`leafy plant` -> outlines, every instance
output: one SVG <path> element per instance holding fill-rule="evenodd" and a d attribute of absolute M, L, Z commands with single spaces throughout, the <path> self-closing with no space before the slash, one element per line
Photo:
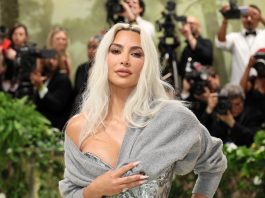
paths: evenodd
<path fill-rule="evenodd" d="M 0 192 L 5 193 L 7 197 L 33 197 L 39 196 L 46 193 L 48 197 L 55 197 L 58 193 L 57 187 L 58 180 L 62 177 L 63 169 L 62 157 L 63 145 L 63 134 L 57 130 L 51 127 L 50 122 L 43 116 L 35 110 L 35 105 L 25 98 L 19 99 L 14 99 L 0 91 L 0 175 Z M 53 187 L 47 185 L 49 184 L 53 185 Z"/>
<path fill-rule="evenodd" d="M 224 154 L 226 155 L 228 163 L 228 167 L 223 176 L 221 182 L 217 191 L 215 195 L 216 198 L 224 198 L 228 197 L 237 198 L 259 198 L 264 197 L 265 191 L 265 136 L 265 130 L 256 133 L 255 139 L 253 144 L 249 147 L 242 146 L 238 147 L 233 144 L 224 144 Z M 182 198 L 191 197 L 192 189 L 196 179 L 195 175 L 193 173 L 183 176 L 177 176 L 173 182 L 171 191 L 170 198 L 176 198 L 174 197 Z"/>

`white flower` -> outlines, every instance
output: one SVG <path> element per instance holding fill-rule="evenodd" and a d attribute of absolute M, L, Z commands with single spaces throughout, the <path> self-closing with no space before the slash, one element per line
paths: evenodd
<path fill-rule="evenodd" d="M 234 150 L 236 150 L 238 148 L 235 144 L 231 142 L 232 143 L 226 143 L 227 147 L 227 151 L 230 153 Z"/>
<path fill-rule="evenodd" d="M 265 150 L 265 146 L 260 146 L 257 152 L 260 153 L 264 152 Z"/>
<path fill-rule="evenodd" d="M 263 182 L 262 181 L 259 176 L 255 176 L 253 180 L 254 185 L 259 185 Z"/>
<path fill-rule="evenodd" d="M 13 152 L 13 149 L 12 148 L 8 148 L 6 151 L 6 154 L 9 154 Z M 0 195 L 1 195 L 1 194 L 0 193 Z M 1 198 L 1 197 L 0 196 L 0 198 Z"/>
<path fill-rule="evenodd" d="M 6 195 L 4 193 L 0 193 L 0 198 L 6 198 Z"/>

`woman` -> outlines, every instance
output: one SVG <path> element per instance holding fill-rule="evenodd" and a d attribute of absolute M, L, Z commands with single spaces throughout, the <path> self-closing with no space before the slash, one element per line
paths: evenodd
<path fill-rule="evenodd" d="M 61 61 L 60 62 L 60 72 L 65 73 L 69 76 L 70 76 L 72 68 L 70 55 L 69 54 L 67 51 L 67 49 L 69 42 L 69 37 L 67 32 L 64 28 L 60 27 L 54 27 L 50 32 L 47 39 L 47 48 L 50 49 L 55 49 L 57 53 L 60 57 Z M 38 66 L 38 70 L 41 71 L 43 66 L 43 62 L 40 60 L 39 59 L 37 64 Z"/>
<path fill-rule="evenodd" d="M 4 74 L 4 78 L 2 83 L 3 91 L 8 92 L 12 95 L 16 95 L 17 90 L 20 85 L 20 81 L 22 81 L 28 77 L 28 76 L 23 75 L 24 73 L 22 68 L 32 67 L 35 63 L 34 61 L 35 59 L 30 56 L 23 55 L 23 58 L 22 56 L 22 52 L 21 54 L 20 49 L 26 45 L 29 37 L 27 28 L 24 24 L 18 23 L 17 23 L 10 29 L 9 34 L 10 45 L 9 47 L 4 53 L 4 60 L 6 67 Z"/>
<path fill-rule="evenodd" d="M 154 43 L 150 37 L 136 25 L 117 23 L 104 36 L 97 50 L 95 61 L 84 98 L 81 112 L 70 119 L 66 128 L 65 143 L 65 163 L 66 167 L 64 178 L 59 184 L 60 191 L 63 197 L 76 197 L 95 198 L 104 196 L 125 197 L 167 197 L 170 190 L 173 173 L 186 174 L 194 170 L 200 176 L 193 191 L 193 198 L 212 197 L 226 167 L 226 159 L 222 152 L 222 141 L 212 138 L 191 112 L 179 102 L 171 99 L 168 93 L 168 86 L 160 80 L 160 76 L 158 56 Z"/>

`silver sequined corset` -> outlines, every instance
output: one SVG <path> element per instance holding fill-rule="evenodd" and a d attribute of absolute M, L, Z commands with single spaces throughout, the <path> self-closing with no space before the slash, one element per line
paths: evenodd
<path fill-rule="evenodd" d="M 157 179 L 148 181 L 148 182 L 141 185 L 132 189 L 130 189 L 125 192 L 114 196 L 110 196 L 109 198 L 167 198 L 169 195 L 173 178 L 173 174 L 174 164 L 169 167 L 165 169 Z M 85 153 L 86 156 L 91 160 L 92 160 L 99 165 L 104 167 L 111 168 L 110 166 L 97 157 L 90 153 Z"/>

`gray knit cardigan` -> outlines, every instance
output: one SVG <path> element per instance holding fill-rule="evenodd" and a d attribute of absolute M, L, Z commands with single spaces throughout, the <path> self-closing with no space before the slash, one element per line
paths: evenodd
<path fill-rule="evenodd" d="M 173 104 L 166 105 L 152 118 L 147 126 L 143 128 L 128 128 L 122 144 L 116 169 L 130 162 L 141 161 L 139 165 L 127 173 L 127 175 L 143 172 L 148 175 L 150 180 L 157 178 L 164 169 L 176 162 L 175 171 L 177 175 L 184 175 L 192 171 L 199 176 L 193 189 L 193 193 L 199 193 L 211 198 L 214 194 L 218 186 L 223 173 L 227 166 L 227 162 L 222 150 L 222 141 L 211 136 L 205 127 L 200 123 L 192 112 L 182 105 Z M 90 160 L 77 147 L 66 134 L 65 137 L 65 167 L 64 179 L 59 182 L 59 189 L 62 197 L 69 198 L 83 198 L 83 189 L 92 182 L 95 178 L 109 170 L 105 167 L 101 166 Z"/>

